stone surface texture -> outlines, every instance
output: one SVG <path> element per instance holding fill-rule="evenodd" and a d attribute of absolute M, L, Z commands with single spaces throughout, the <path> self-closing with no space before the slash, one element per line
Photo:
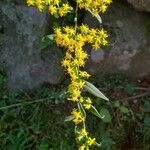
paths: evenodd
<path fill-rule="evenodd" d="M 1 0 L 0 3 L 0 68 L 2 68 L 6 71 L 8 78 L 8 87 L 11 89 L 18 90 L 31 89 L 41 84 L 45 83 L 56 84 L 61 83 L 62 78 L 64 77 L 64 73 L 60 64 L 62 56 L 62 50 L 58 48 L 54 45 L 49 47 L 48 49 L 42 50 L 39 47 L 39 42 L 43 36 L 49 34 L 48 30 L 52 22 L 51 17 L 50 20 L 46 13 L 40 13 L 34 8 L 26 7 L 23 0 L 18 1 L 16 0 Z M 84 18 L 84 22 L 88 24 L 92 27 L 96 27 L 100 28 L 102 26 L 108 31 L 109 37 L 109 43 L 110 43 L 108 47 L 102 47 L 97 50 L 91 50 L 89 46 L 86 47 L 90 55 L 89 59 L 86 65 L 87 70 L 93 75 L 94 74 L 98 75 L 102 72 L 113 72 L 120 71 L 128 76 L 133 78 L 150 74 L 150 18 L 148 13 L 140 12 L 136 11 L 130 4 L 124 1 L 115 1 L 109 8 L 106 14 L 102 15 L 103 24 L 101 26 L 90 14 L 86 13 Z M 137 0 L 137 4 L 138 1 L 143 9 L 150 4 L 145 2 L 150 0 L 143 0 L 139 1 Z M 133 2 L 133 0 L 129 0 L 127 1 Z"/>
<path fill-rule="evenodd" d="M 50 26 L 48 18 L 46 14 L 39 13 L 35 8 L 27 7 L 25 5 L 21 4 L 5 3 L 0 3 L 0 15 L 1 19 L 0 24 L 1 29 L 0 38 L 1 43 L 0 56 L 0 66 L 7 72 L 8 76 L 8 84 L 9 88 L 17 90 L 31 89 L 43 83 L 58 84 L 61 80 L 63 76 L 63 72 L 60 63 L 60 59 L 62 55 L 61 49 L 59 49 L 54 45 L 47 50 L 43 50 L 39 49 L 39 43 L 42 37 L 47 34 L 47 30 Z"/>
<path fill-rule="evenodd" d="M 133 78 L 150 74 L 150 22 L 150 18 L 148 14 L 135 11 L 134 9 L 130 8 L 127 3 L 119 2 L 114 2 L 105 15 L 102 15 L 103 22 L 102 26 L 108 31 L 109 37 L 109 46 L 107 47 L 101 47 L 100 49 L 96 50 L 91 50 L 91 55 L 89 60 L 87 64 L 87 69 L 93 74 L 99 74 L 104 71 L 107 72 L 114 72 L 118 71 L 128 75 L 128 76 Z M 84 22 L 92 27 L 100 27 L 99 23 L 88 13 L 85 16 Z"/>
<path fill-rule="evenodd" d="M 137 10 L 141 11 L 145 11 L 150 12 L 150 0 L 126 0 L 133 5 Z"/>

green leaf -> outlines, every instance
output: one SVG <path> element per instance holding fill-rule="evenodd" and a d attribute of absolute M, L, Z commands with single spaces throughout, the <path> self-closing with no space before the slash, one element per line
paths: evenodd
<path fill-rule="evenodd" d="M 109 101 L 109 99 L 98 89 L 92 84 L 86 81 L 85 84 L 85 90 L 97 97 L 98 97 L 107 101 Z"/>
<path fill-rule="evenodd" d="M 113 106 L 118 108 L 119 106 L 120 108 L 120 102 L 119 101 L 115 101 L 113 104 Z"/>
<path fill-rule="evenodd" d="M 104 115 L 100 114 L 94 106 L 90 106 L 92 107 L 89 109 L 90 112 L 101 119 L 105 118 L 104 117 Z"/>
<path fill-rule="evenodd" d="M 144 109 L 149 112 L 150 112 L 150 103 L 147 99 L 144 103 Z"/>
<path fill-rule="evenodd" d="M 125 92 L 129 93 L 127 94 L 132 94 L 135 90 L 135 86 L 134 85 L 129 83 L 125 83 L 124 88 Z"/>
<path fill-rule="evenodd" d="M 106 130 L 106 134 L 105 132 L 102 136 L 101 145 L 101 149 L 107 150 L 111 150 L 112 145 L 114 142 L 112 138 L 110 137 L 109 132 L 108 134 Z"/>
<path fill-rule="evenodd" d="M 55 12 L 54 17 L 58 19 L 59 17 L 60 16 L 56 13 Z"/>
<path fill-rule="evenodd" d="M 101 147 L 101 143 L 97 143 L 96 141 L 95 145 L 98 147 Z"/>
<path fill-rule="evenodd" d="M 72 121 L 74 118 L 74 116 L 72 115 L 69 116 L 68 115 L 64 121 L 67 122 Z"/>
<path fill-rule="evenodd" d="M 92 11 L 93 10 L 87 9 L 92 15 L 92 16 L 96 17 L 96 18 L 100 24 L 102 24 L 102 20 L 99 14 L 95 15 Z"/>
<path fill-rule="evenodd" d="M 43 37 L 40 43 L 40 48 L 43 49 L 47 47 L 52 44 L 53 44 L 54 36 L 53 34 L 49 35 L 48 35 L 44 37 Z"/>
<path fill-rule="evenodd" d="M 111 117 L 111 116 L 108 110 L 107 109 L 102 107 L 100 110 L 100 114 L 104 116 L 103 119 L 102 117 L 103 122 L 108 123 L 110 123 L 112 118 Z"/>
<path fill-rule="evenodd" d="M 79 126 L 75 126 L 74 129 L 74 133 L 79 134 L 81 130 Z"/>
<path fill-rule="evenodd" d="M 46 143 L 42 143 L 41 145 L 40 143 L 39 150 L 47 150 L 48 149 L 48 145 Z"/>
<path fill-rule="evenodd" d="M 125 113 L 129 113 L 129 109 L 127 107 L 123 106 L 121 106 L 120 109 L 121 112 L 127 114 Z"/>
<path fill-rule="evenodd" d="M 84 108 L 82 104 L 80 103 L 81 102 L 77 103 L 78 108 L 80 112 L 83 116 L 85 119 L 86 117 L 86 113 Z"/>

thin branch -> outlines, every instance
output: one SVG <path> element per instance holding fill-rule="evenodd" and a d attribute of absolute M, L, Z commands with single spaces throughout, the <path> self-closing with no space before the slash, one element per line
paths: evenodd
<path fill-rule="evenodd" d="M 41 99 L 35 100 L 28 102 L 23 102 L 14 104 L 7 106 L 1 107 L 0 110 L 3 110 L 11 108 L 19 107 L 20 106 L 32 104 L 42 102 L 43 102 L 51 99 L 49 98 L 44 98 L 46 99 Z"/>
<path fill-rule="evenodd" d="M 130 100 L 139 98 L 144 97 L 150 95 L 150 92 L 147 92 L 137 95 L 125 98 L 119 100 L 123 101 L 126 100 Z"/>
<path fill-rule="evenodd" d="M 150 88 L 138 87 L 132 87 L 136 90 L 139 90 L 150 91 Z M 124 87 L 120 86 L 119 86 L 114 89 L 124 89 Z"/>
<path fill-rule="evenodd" d="M 135 87 L 136 90 L 139 90 L 150 91 L 150 88 L 139 87 Z"/>
<path fill-rule="evenodd" d="M 75 24 L 75 34 L 77 34 L 78 21 L 78 5 L 76 5 L 75 16 L 74 20 Z"/>
<path fill-rule="evenodd" d="M 148 91 L 150 91 L 150 88 L 138 87 L 134 87 L 135 90 Z M 116 87 L 112 88 L 114 89 L 124 89 L 124 87 L 120 86 Z M 98 88 L 101 90 L 107 90 L 109 88 Z"/>

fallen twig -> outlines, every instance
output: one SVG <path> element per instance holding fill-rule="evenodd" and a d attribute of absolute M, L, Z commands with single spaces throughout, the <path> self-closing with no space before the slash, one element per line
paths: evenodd
<path fill-rule="evenodd" d="M 147 92 L 133 96 L 121 99 L 120 98 L 121 101 L 126 100 L 130 100 L 139 98 L 147 96 L 150 94 L 150 92 Z"/>
<path fill-rule="evenodd" d="M 10 105 L 6 106 L 0 108 L 0 110 L 5 110 L 6 109 L 13 108 L 25 105 L 27 105 L 35 103 L 43 102 L 51 99 L 49 98 L 43 98 L 45 99 L 40 99 L 27 102 L 22 102 Z"/>
<path fill-rule="evenodd" d="M 148 91 L 150 91 L 150 88 L 140 87 L 134 87 L 135 90 Z M 124 89 L 124 87 L 120 86 L 112 88 L 115 90 L 116 89 Z M 108 88 L 98 88 L 101 90 L 108 90 Z"/>

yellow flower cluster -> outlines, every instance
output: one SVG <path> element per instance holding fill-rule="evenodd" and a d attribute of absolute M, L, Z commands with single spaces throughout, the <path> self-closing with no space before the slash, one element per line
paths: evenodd
<path fill-rule="evenodd" d="M 108 36 L 105 30 L 101 29 L 91 29 L 86 25 L 82 25 L 77 29 L 77 33 L 75 33 L 75 29 L 71 27 L 64 27 L 63 30 L 60 28 L 55 29 L 55 38 L 57 42 L 58 46 L 64 47 L 70 51 L 73 52 L 80 52 L 76 54 L 79 55 L 81 54 L 82 56 L 85 55 L 85 54 L 82 49 L 82 47 L 86 44 L 84 43 L 88 43 L 92 45 L 92 47 L 96 49 L 100 47 L 100 45 L 105 45 L 107 44 L 107 40 L 106 39 Z"/>
<path fill-rule="evenodd" d="M 70 11 L 71 11 L 72 8 L 71 7 L 68 3 L 61 3 L 61 0 L 27 0 L 28 7 L 29 6 L 36 6 L 40 12 L 41 12 L 46 9 L 48 9 L 51 14 L 54 15 L 61 16 L 61 17 L 65 15 Z"/>
<path fill-rule="evenodd" d="M 79 148 L 79 150 L 84 150 L 88 147 L 94 145 L 96 143 L 96 139 L 94 138 L 89 137 L 88 134 L 89 134 L 86 130 L 84 127 L 83 130 L 82 128 L 77 138 L 77 141 L 80 141 L 78 142 L 83 141 L 85 142 L 83 143 L 82 144 Z"/>
<path fill-rule="evenodd" d="M 86 102 L 82 105 L 86 108 L 84 109 L 90 109 L 91 108 L 92 100 L 88 97 L 85 101 Z"/>
<path fill-rule="evenodd" d="M 70 100 L 78 105 L 78 109 L 74 108 L 71 113 L 75 126 L 79 126 L 80 130 L 77 133 L 76 139 L 79 144 L 79 150 L 89 150 L 89 147 L 96 144 L 96 139 L 90 137 L 88 132 L 86 131 L 85 120 L 86 119 L 85 110 L 89 110 L 92 106 L 92 102 L 91 98 L 83 96 L 82 93 L 85 83 L 85 79 L 87 79 L 91 76 L 85 71 L 82 71 L 88 57 L 87 53 L 83 47 L 87 44 L 89 44 L 95 49 L 99 48 L 102 45 L 107 45 L 107 36 L 108 38 L 107 32 L 103 29 L 96 29 L 90 28 L 86 25 L 77 26 L 77 18 L 75 19 L 75 27 L 71 27 L 67 26 L 62 28 L 54 28 L 54 39 L 57 45 L 66 49 L 66 53 L 64 58 L 62 62 L 62 65 L 71 78 L 71 82 L 68 88 L 70 95 L 69 101 Z M 37 7 L 40 12 L 45 10 L 49 10 L 50 14 L 57 16 L 61 16 L 61 17 L 65 15 L 72 10 L 72 8 L 67 1 L 59 0 L 27 0 L 27 6 L 33 6 Z M 78 8 L 92 11 L 93 14 L 96 15 L 101 12 L 105 12 L 107 8 L 113 0 L 76 0 L 76 17 L 77 17 L 77 12 Z"/>
<path fill-rule="evenodd" d="M 73 109 L 73 111 L 71 113 L 74 117 L 73 121 L 76 125 L 83 121 L 84 121 L 84 117 L 82 115 L 77 109 Z"/>
<path fill-rule="evenodd" d="M 92 10 L 95 15 L 101 12 L 104 13 L 109 5 L 112 3 L 112 0 L 76 0 L 78 5 L 79 5 L 79 8 L 89 9 Z"/>
<path fill-rule="evenodd" d="M 106 45 L 107 43 L 106 39 L 108 36 L 106 32 L 102 28 L 101 30 L 95 29 L 91 29 L 86 25 L 82 25 L 76 28 L 75 28 L 67 26 L 62 28 L 56 28 L 54 31 L 54 38 L 56 42 L 56 43 L 59 47 L 63 47 L 66 49 L 66 53 L 65 57 L 62 62 L 63 67 L 64 67 L 71 78 L 71 82 L 68 90 L 70 94 L 70 100 L 74 102 L 79 103 L 87 110 L 91 108 L 92 104 L 92 100 L 88 97 L 83 97 L 81 93 L 85 83 L 84 79 L 86 78 L 86 79 L 90 77 L 90 76 L 87 72 L 82 70 L 81 68 L 83 68 L 88 57 L 88 56 L 87 52 L 83 49 L 83 46 L 87 43 L 91 44 L 93 48 L 97 49 L 101 45 Z M 77 141 L 79 142 L 83 140 L 81 139 L 84 139 L 84 143 L 79 147 L 79 150 L 83 150 L 90 146 L 94 144 L 96 139 L 88 136 L 88 133 L 84 127 L 81 131 L 79 135 L 77 137 Z M 72 109 L 74 110 L 70 113 L 74 116 L 73 122 L 77 125 L 85 122 L 85 116 L 77 109 Z"/>
<path fill-rule="evenodd" d="M 85 71 L 83 71 L 79 68 L 84 66 L 87 58 L 88 56 L 87 52 L 84 49 L 83 51 L 83 46 L 87 43 L 91 44 L 93 48 L 99 48 L 100 45 L 106 45 L 107 43 L 106 39 L 107 37 L 107 33 L 102 28 L 101 30 L 95 29 L 91 29 L 86 25 L 82 25 L 76 29 L 78 30 L 76 32 L 74 28 L 68 26 L 63 28 L 64 29 L 58 28 L 57 28 L 54 30 L 55 40 L 58 46 L 63 47 L 67 49 L 66 55 L 62 62 L 62 64 L 65 68 L 68 74 L 70 75 L 71 79 L 71 83 L 69 87 L 69 91 L 71 95 L 71 97 L 70 99 L 75 102 L 85 102 L 85 107 L 87 109 L 89 109 L 91 104 L 92 103 L 90 99 L 88 99 L 85 101 L 81 95 L 81 92 L 85 82 L 84 81 L 85 78 L 89 78 L 90 75 Z"/>

